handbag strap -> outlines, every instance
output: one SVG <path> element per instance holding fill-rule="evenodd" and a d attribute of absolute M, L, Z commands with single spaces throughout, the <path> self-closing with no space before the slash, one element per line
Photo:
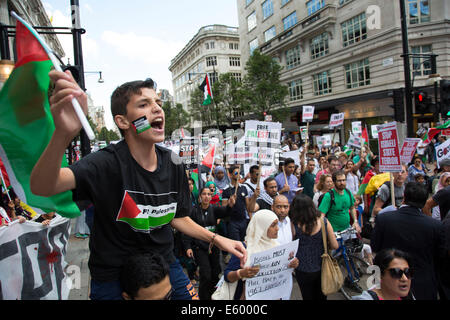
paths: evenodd
<path fill-rule="evenodd" d="M 321 220 L 321 224 L 322 234 L 324 250 L 324 254 L 326 254 L 328 253 L 327 246 L 327 235 L 325 227 L 324 218 L 322 217 L 319 219 Z"/>

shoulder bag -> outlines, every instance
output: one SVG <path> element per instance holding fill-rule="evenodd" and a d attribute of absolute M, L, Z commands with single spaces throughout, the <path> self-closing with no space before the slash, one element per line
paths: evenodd
<path fill-rule="evenodd" d="M 327 230 L 326 230 L 323 217 L 321 217 L 322 233 L 324 252 L 322 256 L 321 285 L 321 289 L 324 295 L 329 295 L 338 291 L 342 287 L 344 280 L 342 272 L 339 265 L 335 259 L 330 256 L 328 251 L 327 244 Z"/>
<path fill-rule="evenodd" d="M 232 282 L 232 283 L 225 281 L 224 276 L 224 274 L 219 281 L 217 285 L 217 288 L 210 298 L 213 300 L 234 300 L 234 297 L 238 282 L 239 281 Z"/>

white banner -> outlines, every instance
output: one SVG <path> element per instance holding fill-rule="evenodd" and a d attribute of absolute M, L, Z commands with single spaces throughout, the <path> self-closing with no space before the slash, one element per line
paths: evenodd
<path fill-rule="evenodd" d="M 352 122 L 352 133 L 356 136 L 360 136 L 362 133 L 362 125 L 361 121 L 355 121 L 357 122 Z"/>
<path fill-rule="evenodd" d="M 440 168 L 439 163 L 442 160 L 450 157 L 450 139 L 447 139 L 445 142 L 436 147 L 436 156 L 437 160 L 438 168 Z"/>
<path fill-rule="evenodd" d="M 348 145 L 355 148 L 361 149 L 361 143 L 362 139 L 358 136 L 356 136 L 351 133 L 350 134 L 349 139 L 347 143 L 347 145 Z"/>
<path fill-rule="evenodd" d="M 259 265 L 260 269 L 258 273 L 255 277 L 246 279 L 245 292 L 247 300 L 289 300 L 292 292 L 292 269 L 288 268 L 289 263 L 296 255 L 298 248 L 298 239 L 287 244 L 276 247 L 259 253 L 253 254 L 249 257 L 250 261 L 250 265 L 254 266 Z"/>
<path fill-rule="evenodd" d="M 330 120 L 329 127 L 332 128 L 342 125 L 344 122 L 344 118 L 345 114 L 343 113 L 339 113 L 335 114 L 332 114 Z"/>
<path fill-rule="evenodd" d="M 313 121 L 314 111 L 315 107 L 313 106 L 303 106 L 302 118 L 302 122 L 311 122 Z"/>
<path fill-rule="evenodd" d="M 17 219 L 8 226 L 0 227 L 0 282 L 1 286 L 0 299 L 7 300 L 67 300 L 72 282 L 65 269 L 67 265 L 65 257 L 70 230 L 70 220 L 57 215 L 51 222 L 49 226 L 44 226 L 40 223 L 30 221 L 20 224 Z"/>

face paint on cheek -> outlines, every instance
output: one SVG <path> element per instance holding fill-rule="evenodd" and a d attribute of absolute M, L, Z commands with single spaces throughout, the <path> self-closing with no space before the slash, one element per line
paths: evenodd
<path fill-rule="evenodd" d="M 132 122 L 133 127 L 136 131 L 137 134 L 139 134 L 151 128 L 151 126 L 146 117 L 147 116 L 143 116 L 133 121 Z"/>

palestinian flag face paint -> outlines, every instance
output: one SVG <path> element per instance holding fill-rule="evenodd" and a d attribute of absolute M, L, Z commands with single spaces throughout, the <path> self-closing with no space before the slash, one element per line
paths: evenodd
<path fill-rule="evenodd" d="M 146 116 L 143 116 L 133 121 L 132 122 L 133 127 L 135 130 L 137 134 L 139 134 L 151 128 L 151 126 Z"/>

